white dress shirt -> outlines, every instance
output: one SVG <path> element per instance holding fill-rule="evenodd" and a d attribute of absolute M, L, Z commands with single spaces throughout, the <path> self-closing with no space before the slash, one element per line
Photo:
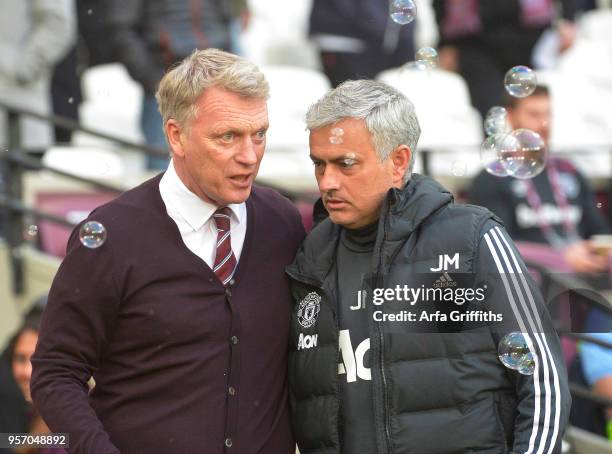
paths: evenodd
<path fill-rule="evenodd" d="M 189 250 L 199 257 L 212 269 L 214 264 L 218 234 L 215 222 L 212 216 L 218 207 L 201 199 L 187 188 L 177 174 L 171 161 L 159 184 L 160 193 L 168 214 L 177 225 L 182 238 Z M 238 263 L 243 246 L 246 233 L 247 219 L 247 212 L 245 202 L 238 204 L 231 204 L 226 206 L 231 209 L 230 224 L 231 246 Z"/>

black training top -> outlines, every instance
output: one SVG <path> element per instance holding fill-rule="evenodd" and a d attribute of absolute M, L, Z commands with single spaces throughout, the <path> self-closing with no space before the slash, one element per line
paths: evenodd
<path fill-rule="evenodd" d="M 338 299 L 338 313 L 340 334 L 339 339 L 340 348 L 339 371 L 341 402 L 342 452 L 348 454 L 360 452 L 367 453 L 376 453 L 376 440 L 371 375 L 371 360 L 369 330 L 370 311 L 364 306 L 366 298 L 357 293 L 363 289 L 363 278 L 371 272 L 372 255 L 377 233 L 377 221 L 369 226 L 353 230 L 343 229 L 338 246 L 336 267 Z"/>

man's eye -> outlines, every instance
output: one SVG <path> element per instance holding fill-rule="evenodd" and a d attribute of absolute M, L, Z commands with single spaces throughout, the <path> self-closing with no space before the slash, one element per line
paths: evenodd
<path fill-rule="evenodd" d="M 266 132 L 265 130 L 261 130 L 256 133 L 256 136 L 257 138 L 262 140 L 266 138 Z"/>
<path fill-rule="evenodd" d="M 323 168 L 324 164 L 324 162 L 320 161 L 313 161 L 313 167 L 314 165 L 315 169 L 319 169 Z"/>
<path fill-rule="evenodd" d="M 234 137 L 234 133 L 228 132 L 229 133 L 225 133 L 221 136 L 221 140 L 225 142 L 230 142 L 232 141 Z"/>
<path fill-rule="evenodd" d="M 348 158 L 343 160 L 340 163 L 343 168 L 349 168 L 356 164 L 356 160 Z"/>

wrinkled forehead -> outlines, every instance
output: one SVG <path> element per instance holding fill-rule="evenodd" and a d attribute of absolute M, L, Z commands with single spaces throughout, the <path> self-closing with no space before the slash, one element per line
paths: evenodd
<path fill-rule="evenodd" d="M 370 133 L 366 125 L 364 120 L 351 118 L 311 130 L 309 138 L 311 156 L 320 159 L 331 159 L 354 158 L 365 157 L 375 152 Z"/>
<path fill-rule="evenodd" d="M 255 97 L 247 97 L 231 91 L 217 87 L 213 87 L 208 89 L 201 95 L 196 104 L 196 121 L 200 121 L 210 126 L 215 125 L 221 125 L 227 127 L 238 127 L 257 130 L 268 127 L 268 112 L 267 99 Z"/>

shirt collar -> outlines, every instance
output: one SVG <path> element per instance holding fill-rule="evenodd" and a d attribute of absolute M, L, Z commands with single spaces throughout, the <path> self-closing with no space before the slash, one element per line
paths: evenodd
<path fill-rule="evenodd" d="M 169 165 L 160 183 L 161 188 L 167 196 L 174 209 L 178 212 L 194 231 L 200 230 L 204 224 L 208 221 L 219 207 L 203 200 L 187 188 L 178 175 L 171 160 Z M 232 216 L 237 223 L 241 223 L 247 210 L 244 202 L 240 204 L 230 204 L 226 206 L 232 211 Z"/>

